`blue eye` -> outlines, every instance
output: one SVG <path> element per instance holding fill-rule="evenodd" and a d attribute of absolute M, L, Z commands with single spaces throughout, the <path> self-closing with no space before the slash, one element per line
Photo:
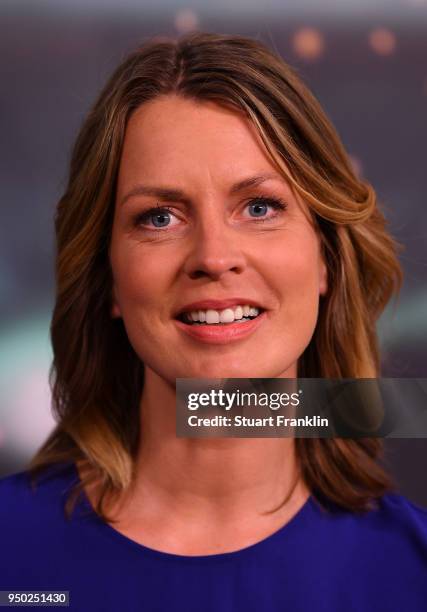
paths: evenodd
<path fill-rule="evenodd" d="M 170 224 L 170 219 L 169 212 L 165 210 L 159 212 L 155 214 L 151 214 L 149 218 L 152 220 L 154 226 L 157 227 L 165 227 Z"/>
<path fill-rule="evenodd" d="M 254 218 L 257 218 L 261 221 L 272 219 L 280 213 L 286 210 L 287 206 L 281 199 L 262 196 L 260 196 L 250 200 L 247 204 L 249 210 L 254 213 L 250 215 Z M 264 218 L 268 212 L 269 207 L 275 211 L 275 214 L 268 217 Z"/>
<path fill-rule="evenodd" d="M 168 227 L 171 223 L 171 214 L 173 214 L 168 207 L 154 207 L 141 214 L 138 214 L 134 220 L 134 224 L 137 226 L 141 225 L 146 227 L 151 225 L 152 228 L 161 229 Z"/>
<path fill-rule="evenodd" d="M 268 205 L 265 203 L 252 203 L 249 205 L 249 209 L 253 211 L 253 216 L 257 217 L 262 216 L 267 213 L 267 209 Z"/>
<path fill-rule="evenodd" d="M 176 225 L 179 225 L 179 221 L 172 209 L 167 206 L 156 206 L 142 213 L 137 214 L 133 221 L 134 227 L 139 227 L 154 231 L 155 230 L 160 231 L 167 228 L 172 228 Z M 246 203 L 246 207 L 251 211 L 250 215 L 254 222 L 265 222 L 273 220 L 287 209 L 287 204 L 279 198 L 275 198 L 264 196 L 258 196 L 251 199 Z M 273 210 L 275 214 L 268 214 L 268 208 Z"/>

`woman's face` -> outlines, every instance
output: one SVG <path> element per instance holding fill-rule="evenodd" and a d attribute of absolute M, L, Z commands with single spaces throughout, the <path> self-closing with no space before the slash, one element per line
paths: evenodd
<path fill-rule="evenodd" d="M 242 115 L 210 102 L 197 102 L 174 96 L 164 96 L 141 106 L 131 117 L 127 127 L 119 172 L 110 254 L 113 277 L 113 316 L 122 317 L 131 345 L 145 365 L 147 375 L 152 371 L 174 385 L 176 378 L 263 377 L 295 377 L 297 361 L 310 341 L 317 321 L 319 296 L 327 291 L 327 273 L 320 255 L 319 240 L 309 220 L 307 211 L 271 162 L 254 128 Z M 198 321 L 191 323 L 182 320 L 188 310 L 196 314 Z M 243 307 L 258 307 L 259 315 L 254 318 L 255 311 Z"/>

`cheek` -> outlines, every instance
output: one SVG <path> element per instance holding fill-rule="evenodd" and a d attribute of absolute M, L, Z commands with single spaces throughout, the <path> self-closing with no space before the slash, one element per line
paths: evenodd
<path fill-rule="evenodd" d="M 277 262 L 270 272 L 271 278 L 280 296 L 284 315 L 298 327 L 316 325 L 319 299 L 319 268 L 320 262 L 318 245 L 316 239 L 309 233 L 301 233 L 291 239 L 282 241 L 281 245 L 276 246 L 271 260 Z"/>
<path fill-rule="evenodd" d="M 140 245 L 120 246 L 121 248 L 111 254 L 111 262 L 115 287 L 116 298 L 120 307 L 120 315 L 123 320 L 129 342 L 143 363 L 152 364 L 156 371 L 161 371 L 161 364 L 168 349 L 162 334 L 170 316 L 171 307 L 167 300 L 174 275 L 171 264 L 171 258 L 161 256 L 157 251 L 155 255 Z"/>
<path fill-rule="evenodd" d="M 139 317 L 152 314 L 153 310 L 159 311 L 159 306 L 165 305 L 166 293 L 174 273 L 171 269 L 171 258 L 158 252 L 154 253 L 148 252 L 139 245 L 133 245 L 112 255 L 111 265 L 112 265 L 116 297 L 120 305 L 123 316 L 131 318 L 137 313 Z"/>

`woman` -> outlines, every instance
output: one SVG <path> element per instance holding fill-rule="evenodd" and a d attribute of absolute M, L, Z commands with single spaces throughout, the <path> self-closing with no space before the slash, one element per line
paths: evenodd
<path fill-rule="evenodd" d="M 154 40 L 135 51 L 118 67 L 85 120 L 73 152 L 68 185 L 57 210 L 57 295 L 51 330 L 54 358 L 52 371 L 53 395 L 58 425 L 30 464 L 33 488 L 26 472 L 4 479 L 1 486 L 4 557 L 10 564 L 1 579 L 1 589 L 69 590 L 71 608 L 78 610 L 377 610 L 427 610 L 427 513 L 392 491 L 390 480 L 380 463 L 380 442 L 375 439 L 177 439 L 175 431 L 175 383 L 177 378 L 376 377 L 380 371 L 375 322 L 401 281 L 396 251 L 371 186 L 356 177 L 336 134 L 317 102 L 289 67 L 257 41 L 238 36 L 192 33 L 175 42 Z"/>

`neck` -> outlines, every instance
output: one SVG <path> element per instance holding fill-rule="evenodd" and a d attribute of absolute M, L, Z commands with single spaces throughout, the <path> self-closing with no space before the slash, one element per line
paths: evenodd
<path fill-rule="evenodd" d="M 249 511 L 257 513 L 269 512 L 288 499 L 296 503 L 307 498 L 308 492 L 300 479 L 293 438 L 231 438 L 203 439 L 177 438 L 175 431 L 175 388 L 146 367 L 145 382 L 140 404 L 141 424 L 140 448 L 136 465 L 136 475 L 133 491 L 133 499 L 146 499 L 146 491 L 178 510 L 214 514 L 217 519 L 226 515 L 229 520 L 243 515 L 247 516 Z"/>

